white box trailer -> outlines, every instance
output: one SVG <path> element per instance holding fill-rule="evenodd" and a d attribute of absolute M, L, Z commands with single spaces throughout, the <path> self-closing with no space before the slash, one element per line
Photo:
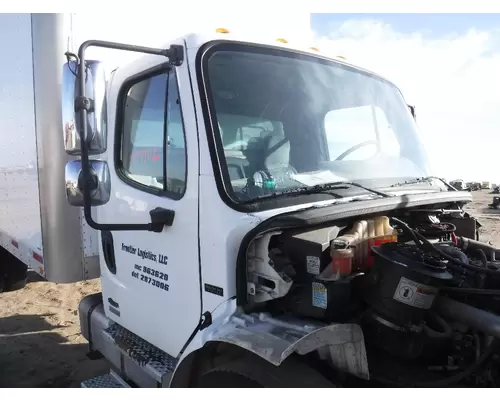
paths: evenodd
<path fill-rule="evenodd" d="M 66 60 L 64 55 L 68 40 L 71 36 L 69 23 L 52 25 L 46 23 L 48 16 L 25 14 L 0 14 L 0 53 L 3 59 L 0 77 L 0 238 L 1 246 L 48 280 L 64 283 L 99 277 L 97 233 L 88 227 L 81 210 L 68 205 L 65 195 L 64 165 L 72 158 L 65 153 L 62 137 L 61 93 L 56 90 L 61 86 L 62 68 Z M 66 268 L 70 264 L 80 264 L 81 268 Z M 59 37 L 59 42 L 54 43 L 54 37 Z M 50 269 L 43 268 L 50 263 Z"/>
<path fill-rule="evenodd" d="M 216 24 L 225 20 L 225 26 L 236 26 L 242 30 L 253 24 L 243 16 L 231 16 L 230 21 L 216 13 L 200 22 L 189 18 L 189 11 L 176 11 L 177 20 L 171 20 L 166 27 L 162 15 L 126 13 L 110 25 L 110 16 L 105 14 L 0 14 L 0 53 L 3 59 L 0 78 L 0 243 L 3 248 L 48 280 L 61 283 L 69 283 L 99 277 L 99 269 L 97 232 L 89 227 L 84 218 L 82 209 L 71 207 L 66 200 L 64 172 L 65 164 L 75 158 L 65 152 L 62 132 L 65 128 L 61 108 L 63 92 L 61 92 L 62 68 L 66 61 L 65 51 L 76 53 L 81 42 L 96 37 L 105 40 L 160 46 L 166 37 Z M 105 62 L 107 72 L 139 56 L 135 53 L 103 49 L 90 49 L 89 55 Z M 297 35 L 309 29 L 309 19 L 306 13 L 292 12 L 285 23 L 293 27 Z M 272 13 L 258 16 L 260 21 L 277 31 L 283 26 Z M 68 263 L 79 263 L 81 268 L 68 268 Z M 3 251 L 8 260 L 3 264 L 17 263 Z M 130 26 L 147 26 L 147 29 L 131 29 Z M 43 268 L 50 263 L 50 269 Z"/>

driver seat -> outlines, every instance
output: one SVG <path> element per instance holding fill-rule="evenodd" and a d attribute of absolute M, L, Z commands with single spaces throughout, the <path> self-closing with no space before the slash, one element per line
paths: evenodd
<path fill-rule="evenodd" d="M 281 132 L 271 131 L 260 137 L 255 137 L 250 139 L 244 152 L 249 164 L 249 176 L 251 176 L 256 172 L 262 170 L 268 171 L 274 176 L 278 176 L 283 175 L 290 171 L 291 167 L 289 163 L 290 159 L 290 143 Z"/>
<path fill-rule="evenodd" d="M 264 167 L 272 173 L 273 170 L 279 170 L 288 169 L 290 166 L 290 143 L 288 139 L 283 135 L 276 132 L 272 132 L 266 139 L 267 139 L 265 146 L 266 152 L 265 154 L 267 155 L 264 160 Z"/>

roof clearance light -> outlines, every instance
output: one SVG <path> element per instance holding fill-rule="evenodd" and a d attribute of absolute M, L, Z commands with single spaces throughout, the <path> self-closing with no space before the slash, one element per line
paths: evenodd
<path fill-rule="evenodd" d="M 336 56 L 336 57 L 341 59 L 345 60 L 347 59 L 343 56 Z"/>
<path fill-rule="evenodd" d="M 316 47 L 310 47 L 311 50 L 318 52 L 321 51 Z"/>
<path fill-rule="evenodd" d="M 275 40 L 278 42 L 285 43 L 289 43 L 288 42 L 287 40 L 282 38 L 279 38 Z"/>
<path fill-rule="evenodd" d="M 229 33 L 229 31 L 227 29 L 223 28 L 217 28 L 216 31 L 218 33 Z"/>

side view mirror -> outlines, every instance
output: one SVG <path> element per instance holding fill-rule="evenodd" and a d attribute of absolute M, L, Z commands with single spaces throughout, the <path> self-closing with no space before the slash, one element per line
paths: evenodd
<path fill-rule="evenodd" d="M 105 92 L 106 86 L 106 79 L 105 72 L 102 62 L 90 60 L 86 62 L 86 94 L 91 100 L 91 108 L 88 113 L 87 122 L 87 133 L 90 146 L 88 147 L 89 155 L 97 155 L 105 152 L 107 145 Z M 65 150 L 69 155 L 79 156 L 81 153 L 81 142 L 79 134 L 82 130 L 80 119 L 76 117 L 74 106 L 75 100 L 79 95 L 77 81 L 78 65 L 76 61 L 70 61 L 64 64 L 62 74 L 62 105 L 63 127 L 63 135 Z"/>
<path fill-rule="evenodd" d="M 91 206 L 98 206 L 106 204 L 110 200 L 111 186 L 109 168 L 106 161 L 94 160 L 90 160 L 90 181 L 89 181 L 91 200 Z M 82 169 L 80 160 L 67 162 L 65 169 L 65 177 L 66 195 L 68 203 L 73 206 L 82 207 L 84 203 L 83 198 L 83 192 Z"/>

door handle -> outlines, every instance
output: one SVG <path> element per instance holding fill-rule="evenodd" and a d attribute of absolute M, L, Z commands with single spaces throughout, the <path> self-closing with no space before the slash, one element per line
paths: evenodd
<path fill-rule="evenodd" d="M 103 250 L 103 255 L 106 265 L 108 269 L 112 274 L 116 274 L 117 270 L 116 261 L 115 263 L 114 243 L 112 233 L 109 231 L 101 231 L 102 246 Z"/>
<path fill-rule="evenodd" d="M 175 211 L 173 210 L 157 207 L 149 212 L 151 219 L 151 225 L 152 231 L 157 232 L 157 233 L 162 232 L 164 226 L 172 226 L 174 219 L 175 215 Z"/>

